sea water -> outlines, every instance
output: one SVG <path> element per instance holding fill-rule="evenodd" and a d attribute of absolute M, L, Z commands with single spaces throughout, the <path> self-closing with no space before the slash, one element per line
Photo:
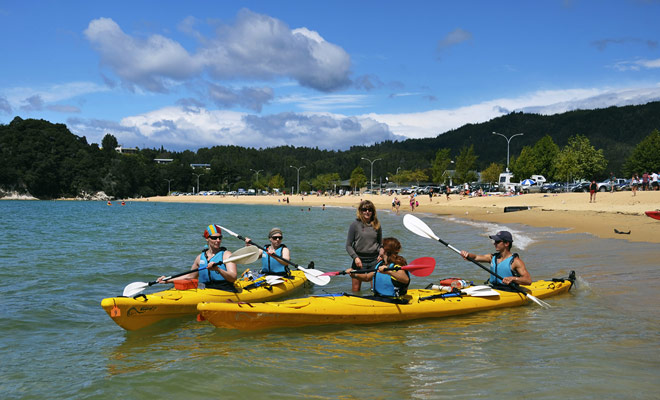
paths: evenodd
<path fill-rule="evenodd" d="M 1 201 L 0 206 L 0 328 L 0 396 L 4 399 L 77 398 L 81 399 L 224 398 L 384 398 L 455 399 L 658 398 L 656 384 L 660 371 L 660 336 L 659 332 L 660 254 L 657 244 L 627 242 L 522 225 L 479 223 L 448 217 L 418 214 L 440 238 L 458 248 L 484 255 L 494 250 L 488 235 L 505 228 L 514 233 L 514 250 L 522 256 L 535 280 L 564 277 L 573 269 L 578 275 L 577 286 L 570 293 L 547 299 L 553 308 L 543 309 L 531 303 L 526 306 L 448 318 L 383 324 L 295 328 L 245 333 L 221 329 L 190 319 L 170 320 L 130 333 L 113 323 L 100 306 L 101 298 L 120 295 L 124 286 L 133 281 L 149 281 L 161 275 L 186 271 L 203 246 L 202 230 L 210 223 L 220 224 L 263 245 L 271 227 L 281 227 L 293 261 L 304 266 L 313 260 L 317 269 L 328 271 L 346 269 L 351 263 L 344 246 L 348 226 L 355 217 L 355 209 L 262 205 L 178 204 L 139 202 L 108 206 L 103 202 L 27 201 Z M 424 256 L 434 257 L 438 263 L 432 276 L 412 279 L 411 288 L 419 288 L 443 278 L 456 277 L 481 283 L 488 275 L 441 244 L 412 234 L 402 226 L 402 216 L 379 210 L 384 235 L 400 238 L 407 261 Z M 338 275 L 327 286 L 307 288 L 303 295 L 350 291 L 350 278 Z M 232 250 L 243 247 L 240 241 L 226 234 L 222 244 Z M 363 284 L 362 294 L 369 293 L 369 284 Z"/>

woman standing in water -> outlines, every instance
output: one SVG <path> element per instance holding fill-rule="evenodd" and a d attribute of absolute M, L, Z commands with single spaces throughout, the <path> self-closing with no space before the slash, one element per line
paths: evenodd
<path fill-rule="evenodd" d="M 351 268 L 356 270 L 364 268 L 373 268 L 381 258 L 382 246 L 382 230 L 376 214 L 376 210 L 374 204 L 368 200 L 362 200 L 359 205 L 356 214 L 357 218 L 349 227 L 346 243 L 346 250 L 353 260 Z M 361 283 L 358 279 L 352 278 L 352 291 L 359 291 L 361 287 Z"/>

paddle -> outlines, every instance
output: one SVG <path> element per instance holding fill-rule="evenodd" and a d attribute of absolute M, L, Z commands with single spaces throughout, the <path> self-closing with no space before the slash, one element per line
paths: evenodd
<path fill-rule="evenodd" d="M 248 246 L 237 250 L 226 260 L 223 263 L 233 262 L 239 264 L 248 264 L 256 261 L 259 257 L 260 251 L 252 246 Z M 131 283 L 124 288 L 123 296 L 128 297 L 133 297 L 147 288 L 158 283 L 156 280 L 151 282 L 135 282 Z M 174 278 L 205 269 L 205 267 L 194 270 L 190 270 L 166 277 L 164 280 L 166 281 Z"/>
<path fill-rule="evenodd" d="M 268 254 L 272 257 L 278 260 L 286 263 L 295 267 L 303 272 L 308 280 L 316 285 L 323 286 L 327 285 L 330 281 L 330 277 L 320 277 L 323 275 L 323 271 L 308 269 L 304 268 L 297 264 L 289 260 L 283 258 L 275 254 Z M 225 231 L 229 234 L 243 241 L 247 240 L 245 237 L 234 232 L 222 226 L 219 227 Z M 250 239 L 249 243 L 256 247 L 260 248 L 262 250 L 267 252 L 267 247 L 258 245 L 251 240 Z"/>
<path fill-rule="evenodd" d="M 260 287 L 266 287 L 266 289 L 271 290 L 272 286 L 286 282 L 279 276 L 275 276 L 269 275 L 265 276 L 263 280 L 259 280 L 247 286 L 243 287 L 244 290 L 249 290 Z"/>
<path fill-rule="evenodd" d="M 448 243 L 437 237 L 430 228 L 420 219 L 410 214 L 406 214 L 403 219 L 404 226 L 409 230 L 419 236 L 436 240 L 460 255 L 460 251 Z M 549 304 L 525 292 L 518 284 L 512 282 L 507 285 L 519 293 L 523 294 L 528 298 L 542 307 L 549 308 Z M 493 275 L 502 281 L 503 278 L 489 268 L 484 266 L 475 260 L 469 259 L 473 263 Z"/>
<path fill-rule="evenodd" d="M 494 290 L 490 286 L 482 285 L 479 286 L 473 286 L 461 289 L 460 288 L 460 292 L 474 297 L 479 297 L 498 296 L 500 293 Z M 452 292 L 453 288 L 449 286 L 431 285 L 430 288 L 436 290 L 444 290 L 448 292 Z"/>
<path fill-rule="evenodd" d="M 413 275 L 421 277 L 429 276 L 433 271 L 435 267 L 435 259 L 431 257 L 422 257 L 412 261 L 411 263 L 405 266 L 395 267 L 389 267 L 385 269 L 386 271 L 397 270 L 409 270 Z M 330 276 L 345 275 L 348 273 L 344 270 L 339 271 L 327 272 L 321 276 Z M 354 273 L 360 273 L 358 274 L 374 272 L 378 269 L 374 268 L 373 269 L 355 270 Z"/>

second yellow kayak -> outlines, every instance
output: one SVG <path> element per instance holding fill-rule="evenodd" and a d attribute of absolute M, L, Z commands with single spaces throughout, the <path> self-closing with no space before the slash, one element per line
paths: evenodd
<path fill-rule="evenodd" d="M 405 297 L 407 303 L 399 304 L 366 297 L 342 294 L 333 295 L 315 296 L 278 302 L 252 303 L 201 303 L 196 307 L 203 317 L 217 327 L 245 330 L 253 330 L 314 325 L 347 324 L 367 324 L 429 318 L 445 317 L 504 307 L 521 306 L 531 301 L 526 296 L 517 292 L 496 290 L 497 294 L 484 297 L 465 295 L 459 297 L 449 296 L 439 296 L 439 290 L 411 289 Z M 543 280 L 534 282 L 528 286 L 521 286 L 526 292 L 538 298 L 545 298 L 567 292 L 572 286 L 574 280 L 568 279 Z"/>

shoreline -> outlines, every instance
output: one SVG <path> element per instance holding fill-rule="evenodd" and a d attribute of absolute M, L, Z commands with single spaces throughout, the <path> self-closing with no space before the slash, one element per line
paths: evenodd
<path fill-rule="evenodd" d="M 456 216 L 457 218 L 498 223 L 513 223 L 539 227 L 565 228 L 565 233 L 590 233 L 600 238 L 619 239 L 635 242 L 660 243 L 660 221 L 648 217 L 643 212 L 660 209 L 660 191 L 639 192 L 633 197 L 631 191 L 615 192 L 602 192 L 597 194 L 595 203 L 589 203 L 589 193 L 529 194 L 510 196 L 461 197 L 457 195 L 451 195 L 448 201 L 445 196 L 434 196 L 431 202 L 428 195 L 418 195 L 419 206 L 414 212 Z M 260 204 L 316 208 L 327 206 L 356 207 L 361 199 L 371 200 L 379 210 L 392 210 L 391 203 L 395 196 L 379 195 L 345 196 L 289 195 L 274 195 L 272 196 L 159 196 L 141 199 L 126 199 L 124 201 L 229 204 Z M 410 213 L 409 196 L 397 196 L 401 202 L 400 214 Z M 531 209 L 504 213 L 504 207 L 530 207 Z M 290 204 L 285 204 L 288 196 Z"/>

